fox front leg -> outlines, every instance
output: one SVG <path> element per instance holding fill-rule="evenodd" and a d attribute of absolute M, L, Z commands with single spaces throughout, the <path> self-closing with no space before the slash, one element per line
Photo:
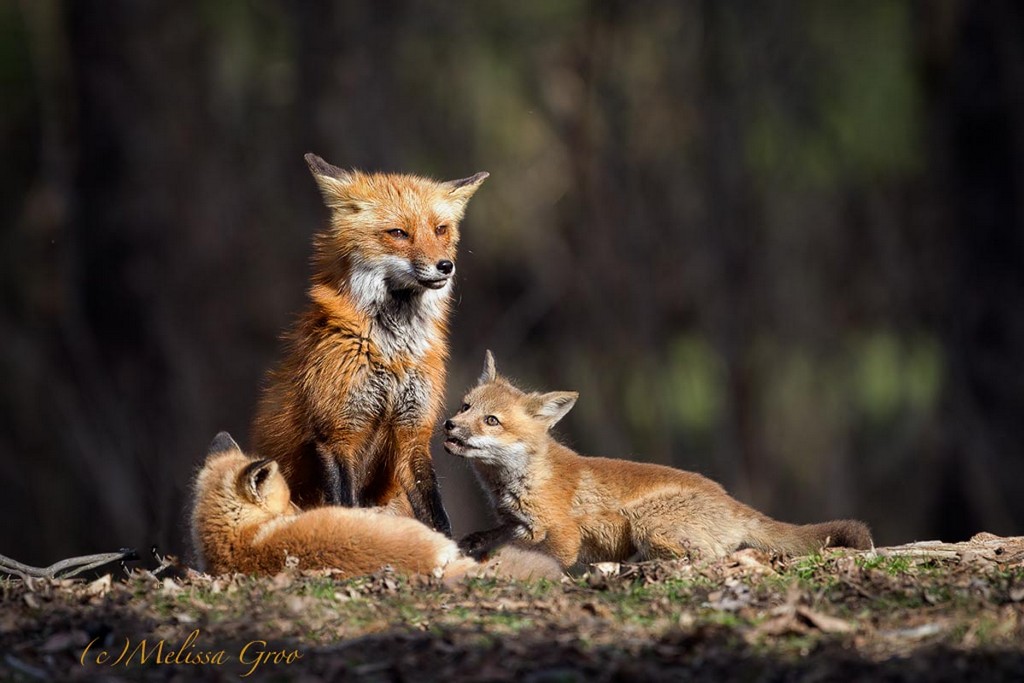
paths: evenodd
<path fill-rule="evenodd" d="M 430 453 L 429 444 L 433 429 L 430 424 L 401 425 L 393 432 L 393 441 L 399 450 L 397 454 L 398 467 L 397 472 L 402 489 L 408 500 L 416 519 L 450 538 L 452 533 L 449 518 L 444 508 Z"/>
<path fill-rule="evenodd" d="M 450 520 L 444 507 L 429 451 L 425 449 L 416 454 L 410 465 L 411 481 L 405 490 L 416 518 L 451 539 L 452 533 Z"/>
<path fill-rule="evenodd" d="M 316 442 L 316 452 L 323 471 L 324 495 L 324 502 L 328 505 L 335 505 L 349 507 L 354 507 L 357 503 L 354 489 L 352 468 L 348 463 L 347 459 L 337 457 L 332 449 L 322 442 Z"/>

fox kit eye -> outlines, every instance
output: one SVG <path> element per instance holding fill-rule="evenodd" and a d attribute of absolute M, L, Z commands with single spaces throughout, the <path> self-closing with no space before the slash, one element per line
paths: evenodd
<path fill-rule="evenodd" d="M 459 411 L 461 413 L 467 411 L 470 407 L 468 403 L 463 403 Z"/>
<path fill-rule="evenodd" d="M 443 224 L 435 227 L 435 233 L 437 236 L 441 236 L 445 235 L 448 231 L 448 225 Z"/>
<path fill-rule="evenodd" d="M 496 426 L 500 425 L 500 422 L 496 416 L 492 415 L 485 416 L 485 423 L 490 426 Z"/>
<path fill-rule="evenodd" d="M 405 239 L 409 236 L 407 232 L 402 229 L 396 228 L 396 229 L 387 230 L 387 234 L 397 239 Z"/>

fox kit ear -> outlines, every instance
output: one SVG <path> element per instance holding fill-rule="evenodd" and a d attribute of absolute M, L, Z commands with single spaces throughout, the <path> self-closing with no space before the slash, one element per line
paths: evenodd
<path fill-rule="evenodd" d="M 495 381 L 497 375 L 495 363 L 492 351 L 488 350 L 485 353 L 485 361 L 483 371 L 478 380 L 479 385 L 487 384 Z"/>
<path fill-rule="evenodd" d="M 344 182 L 350 181 L 350 173 L 327 162 L 316 154 L 308 153 L 303 156 L 314 176 L 324 176 L 334 178 Z"/>
<path fill-rule="evenodd" d="M 557 391 L 533 396 L 530 404 L 533 417 L 545 423 L 549 429 L 565 416 L 574 405 L 580 395 L 576 392 Z"/>
<path fill-rule="evenodd" d="M 278 471 L 278 466 L 275 460 L 264 459 L 250 463 L 243 471 L 241 477 L 241 482 L 247 496 L 255 503 L 265 499 L 267 491 L 267 485 Z"/>
<path fill-rule="evenodd" d="M 442 184 L 449 189 L 450 196 L 462 204 L 466 204 L 486 178 L 490 176 L 488 172 L 480 172 L 466 178 L 446 182 Z"/>
<path fill-rule="evenodd" d="M 212 455 L 232 450 L 242 451 L 238 445 L 227 431 L 220 431 L 214 438 L 208 447 L 207 456 Z"/>
<path fill-rule="evenodd" d="M 304 157 L 328 207 L 335 210 L 358 211 L 362 206 L 351 198 L 348 189 L 353 180 L 353 176 L 350 172 L 332 165 L 313 153 L 307 153 Z"/>

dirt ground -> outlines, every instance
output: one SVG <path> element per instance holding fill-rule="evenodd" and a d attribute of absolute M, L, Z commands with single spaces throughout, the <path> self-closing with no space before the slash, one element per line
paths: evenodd
<path fill-rule="evenodd" d="M 136 569 L 125 578 L 101 577 L 93 581 L 0 580 L 0 680 L 187 680 L 550 681 L 606 680 L 883 681 L 1024 680 L 1024 537 L 1002 538 L 982 534 L 962 544 L 924 543 L 866 552 L 828 551 L 811 557 L 782 559 L 747 550 L 710 564 L 690 564 L 684 561 L 591 567 L 589 573 L 557 583 L 478 579 L 447 585 L 434 578 L 403 578 L 384 572 L 362 579 L 340 580 L 325 573 L 286 573 L 273 578 L 213 577 L 173 568 Z"/>

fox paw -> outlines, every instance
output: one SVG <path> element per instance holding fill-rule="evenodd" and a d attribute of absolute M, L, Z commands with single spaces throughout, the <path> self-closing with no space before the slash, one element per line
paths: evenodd
<path fill-rule="evenodd" d="M 473 558 L 479 562 L 485 561 L 491 549 L 488 542 L 487 535 L 482 532 L 476 532 L 463 537 L 458 543 L 459 548 L 463 554 Z"/>

